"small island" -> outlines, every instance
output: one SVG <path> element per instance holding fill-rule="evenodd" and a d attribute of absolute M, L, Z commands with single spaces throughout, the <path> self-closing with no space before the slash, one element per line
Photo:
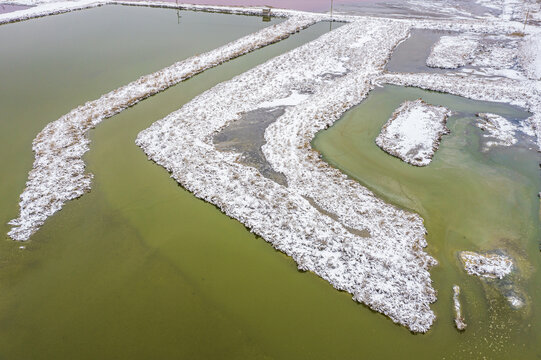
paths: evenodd
<path fill-rule="evenodd" d="M 417 166 L 425 166 L 430 163 L 439 146 L 442 136 L 449 133 L 446 123 L 447 119 L 451 112 L 445 107 L 430 105 L 420 99 L 413 101 L 406 101 L 394 112 L 392 116 L 383 127 L 381 132 L 376 140 L 376 144 L 385 151 L 390 154 L 397 157 L 410 164 Z"/>

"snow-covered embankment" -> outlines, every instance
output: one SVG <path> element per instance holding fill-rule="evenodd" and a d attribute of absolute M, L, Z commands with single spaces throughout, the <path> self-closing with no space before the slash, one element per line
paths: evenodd
<path fill-rule="evenodd" d="M 394 47 L 408 35 L 409 28 L 405 23 L 377 20 L 360 20 L 327 34 L 312 42 L 274 59 L 213 88 L 139 134 L 137 141 L 151 159 L 168 170 L 172 177 L 197 196 L 218 206 L 224 213 L 240 221 L 279 250 L 291 256 L 301 269 L 311 271 L 328 281 L 336 288 L 351 293 L 353 298 L 416 332 L 427 332 L 436 317 L 429 305 L 436 300 L 428 269 L 437 262 L 422 250 L 426 246 L 424 222 L 418 215 L 405 212 L 380 200 L 371 192 L 321 160 L 310 144 L 317 131 L 324 129 L 340 118 L 345 111 L 360 102 L 371 88 L 371 79 L 380 74 Z M 216 151 L 212 141 L 214 134 L 240 118 L 243 114 L 269 105 L 272 99 L 289 97 L 296 92 L 313 95 L 290 104 L 283 115 L 266 129 L 263 153 L 273 168 L 286 176 L 288 187 L 263 177 L 256 169 L 239 163 L 239 154 Z"/>
<path fill-rule="evenodd" d="M 65 202 L 81 196 L 91 188 L 92 175 L 85 172 L 85 166 L 82 156 L 89 150 L 89 141 L 85 134 L 103 120 L 114 115 L 144 99 L 168 88 L 205 70 L 246 53 L 278 41 L 314 23 L 317 19 L 306 17 L 292 18 L 249 35 L 209 52 L 181 61 L 152 74 L 146 75 L 126 85 L 74 109 L 59 119 L 47 125 L 34 139 L 32 148 L 35 154 L 35 160 L 24 191 L 20 197 L 20 216 L 9 223 L 14 226 L 8 234 L 14 240 L 27 240 L 45 221 L 49 217 L 61 209 Z"/>

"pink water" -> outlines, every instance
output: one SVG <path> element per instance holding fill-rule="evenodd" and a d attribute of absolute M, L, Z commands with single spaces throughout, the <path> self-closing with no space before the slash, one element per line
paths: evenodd
<path fill-rule="evenodd" d="M 331 7 L 331 0 L 293 0 L 295 1 L 287 0 L 179 0 L 178 3 L 189 3 L 203 5 L 222 5 L 245 6 L 269 6 L 277 8 L 282 8 L 309 11 L 328 11 Z M 333 0 L 333 6 L 350 4 L 354 4 L 382 2 L 386 0 Z M 164 0 L 170 2 L 177 2 L 174 0 Z"/>
<path fill-rule="evenodd" d="M 6 4 L 0 4 L 0 14 L 7 13 L 19 10 L 23 10 L 24 9 L 29 8 L 29 6 L 16 5 Z"/>

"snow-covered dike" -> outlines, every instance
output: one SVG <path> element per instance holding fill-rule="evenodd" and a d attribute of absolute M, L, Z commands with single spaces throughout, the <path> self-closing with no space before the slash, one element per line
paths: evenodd
<path fill-rule="evenodd" d="M 35 5 L 31 8 L 2 14 L 0 14 L 0 25 L 8 23 L 22 21 L 45 16 L 53 15 L 105 5 L 119 5 L 164 8 L 177 9 L 185 11 L 197 11 L 214 12 L 244 15 L 255 15 L 262 16 L 268 8 L 263 6 L 244 7 L 236 6 L 202 5 L 154 1 L 127 1 L 105 0 L 70 0 L 66 1 L 48 0 L 14 0 L 9 3 L 24 5 Z M 352 17 L 348 16 L 339 16 L 332 19 L 326 14 L 311 13 L 302 11 L 279 9 L 273 9 L 272 16 L 279 17 L 294 18 L 308 17 L 318 21 L 330 20 L 347 22 L 352 21 Z"/>
<path fill-rule="evenodd" d="M 100 6 L 106 4 L 108 0 L 80 0 L 76 1 L 62 1 L 38 2 L 37 4 L 32 2 L 14 2 L 20 4 L 36 4 L 36 6 L 30 8 L 7 13 L 0 14 L 0 25 L 2 24 L 26 20 L 46 16 L 53 15 Z"/>
<path fill-rule="evenodd" d="M 49 124 L 37 135 L 33 142 L 33 150 L 35 154 L 35 160 L 23 193 L 20 198 L 20 213 L 18 218 L 9 223 L 14 226 L 8 235 L 15 240 L 27 240 L 45 221 L 49 217 L 62 208 L 64 203 L 81 196 L 90 189 L 92 175 L 85 173 L 85 165 L 81 157 L 88 151 L 89 140 L 84 135 L 104 119 L 112 116 L 146 98 L 199 73 L 233 58 L 278 41 L 314 23 L 314 19 L 307 17 L 292 18 L 282 23 L 268 27 L 211 51 L 174 64 L 155 73 L 144 76 L 125 86 L 108 93 L 73 110 L 56 121 Z"/>
<path fill-rule="evenodd" d="M 442 36 L 436 44 L 432 47 L 431 52 L 426 62 L 428 67 L 434 67 L 450 69 L 455 69 L 466 65 L 471 62 L 473 55 L 477 49 L 478 45 L 478 41 L 466 35 L 461 36 Z"/>
<path fill-rule="evenodd" d="M 397 109 L 383 127 L 380 134 L 376 139 L 376 144 L 386 152 L 401 159 L 406 162 L 416 166 L 425 166 L 430 163 L 439 146 L 442 136 L 449 133 L 446 123 L 448 116 L 452 113 L 446 107 L 430 105 L 420 99 L 413 101 L 406 101 Z"/>
<path fill-rule="evenodd" d="M 460 254 L 461 261 L 463 262 L 464 268 L 468 274 L 488 278 L 496 278 L 501 279 L 512 272 L 513 268 L 513 262 L 508 256 L 492 253 L 481 254 L 469 251 L 462 251 Z"/>
<path fill-rule="evenodd" d="M 422 250 L 426 245 L 424 224 L 419 216 L 396 208 L 378 199 L 368 190 L 319 159 L 318 154 L 309 147 L 316 132 L 332 124 L 348 109 L 360 102 L 371 88 L 370 79 L 380 73 L 395 46 L 408 35 L 408 26 L 400 22 L 373 20 L 359 20 L 240 75 L 209 90 L 139 134 L 136 142 L 151 159 L 168 170 L 172 177 L 197 196 L 218 206 L 224 213 L 240 221 L 279 250 L 291 256 L 301 269 L 312 271 L 331 283 L 336 288 L 351 293 L 354 299 L 387 316 L 415 332 L 426 332 L 436 318 L 429 305 L 436 300 L 428 269 L 437 262 Z M 212 140 L 214 134 L 249 112 L 270 104 L 272 99 L 286 99 L 297 93 L 312 95 L 287 108 L 282 116 L 266 129 L 264 153 L 272 167 L 286 176 L 288 186 L 283 186 L 262 176 L 256 169 L 239 163 L 237 154 L 220 152 L 215 149 Z M 336 75 L 336 69 L 346 70 Z"/>

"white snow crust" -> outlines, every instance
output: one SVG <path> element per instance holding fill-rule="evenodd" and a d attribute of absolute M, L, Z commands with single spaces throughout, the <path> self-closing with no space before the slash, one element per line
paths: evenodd
<path fill-rule="evenodd" d="M 261 102 L 258 106 L 260 108 L 272 108 L 282 106 L 292 106 L 297 105 L 307 99 L 311 95 L 301 93 L 295 90 L 293 90 L 291 94 L 285 98 L 275 99 L 268 101 Z"/>
<path fill-rule="evenodd" d="M 427 59 L 427 66 L 448 69 L 455 69 L 462 67 L 461 71 L 470 74 L 489 76 L 505 77 L 518 80 L 524 80 L 528 78 L 536 80 L 536 61 L 541 58 L 537 50 L 541 50 L 534 36 L 530 35 L 523 39 L 518 35 L 473 33 L 469 32 L 454 36 L 443 36 L 433 47 L 430 55 Z"/>
<path fill-rule="evenodd" d="M 279 250 L 291 256 L 301 269 L 312 271 L 329 282 L 336 288 L 353 294 L 354 299 L 406 326 L 413 332 L 426 332 L 436 317 L 429 306 L 436 299 L 428 269 L 437 262 L 422 250 L 426 245 L 425 230 L 421 217 L 396 208 L 376 198 L 371 192 L 321 160 L 316 152 L 310 148 L 310 142 L 317 132 L 333 123 L 348 109 L 362 100 L 371 88 L 370 78 L 380 73 L 392 50 L 408 33 L 408 27 L 400 23 L 374 20 L 361 20 L 331 32 L 312 42 L 276 58 L 200 95 L 177 111 L 140 133 L 136 141 L 153 161 L 166 168 L 176 180 L 197 196 L 215 204 L 226 214 L 240 221 Z M 271 99 L 288 97 L 295 91 L 313 94 L 295 106 L 288 107 L 283 115 L 266 129 L 263 151 L 271 167 L 287 176 L 287 187 L 265 178 L 253 168 L 238 163 L 238 154 L 217 152 L 212 143 L 213 135 L 245 113 L 257 109 Z M 339 61 L 349 73 L 330 79 L 325 76 L 335 68 Z"/>
<path fill-rule="evenodd" d="M 49 217 L 62 208 L 64 203 L 81 196 L 91 188 L 92 174 L 85 174 L 85 165 L 81 157 L 88 151 L 89 140 L 84 135 L 103 120 L 114 115 L 144 99 L 203 71 L 246 53 L 280 40 L 312 24 L 316 21 L 308 17 L 292 18 L 281 23 L 266 28 L 211 51 L 174 64 L 155 73 L 144 76 L 133 82 L 74 109 L 56 121 L 49 124 L 37 135 L 33 142 L 33 150 L 35 154 L 35 160 L 23 193 L 20 198 L 20 215 L 9 223 L 14 226 L 8 234 L 13 240 L 26 241 L 45 221 Z"/>
<path fill-rule="evenodd" d="M 462 309 L 459 297 L 460 295 L 460 288 L 458 285 L 454 285 L 453 288 L 453 300 L 455 315 L 455 324 L 458 330 L 463 331 L 467 326 L 467 325 L 464 318 L 462 314 Z"/>
<path fill-rule="evenodd" d="M 485 144 L 484 152 L 485 151 L 494 146 L 510 146 L 518 143 L 515 134 L 520 129 L 508 120 L 501 116 L 495 114 L 485 113 L 479 113 L 477 120 L 476 125 L 485 132 L 482 136 L 493 139 Z"/>
<path fill-rule="evenodd" d="M 533 80 L 541 80 L 541 32 L 536 33 L 526 37 L 523 42 L 520 49 L 520 55 L 521 61 L 528 77 Z"/>
<path fill-rule="evenodd" d="M 513 268 L 513 264 L 512 259 L 507 256 L 491 253 L 481 254 L 469 251 L 461 251 L 460 257 L 464 265 L 464 268 L 468 274 L 486 278 L 496 278 L 501 279 L 512 272 Z"/>
<path fill-rule="evenodd" d="M 449 133 L 446 123 L 447 118 L 451 113 L 448 109 L 440 106 L 429 105 L 420 99 L 413 101 L 406 101 L 397 109 L 383 127 L 379 135 L 376 139 L 376 144 L 386 152 L 401 159 L 406 162 L 416 166 L 425 166 L 429 164 L 438 148 L 442 136 Z"/>
<path fill-rule="evenodd" d="M 442 36 L 431 49 L 431 52 L 426 62 L 428 67 L 434 67 L 450 69 L 455 69 L 464 66 L 472 61 L 473 56 L 478 47 L 478 41 L 466 35 L 464 36 Z"/>

